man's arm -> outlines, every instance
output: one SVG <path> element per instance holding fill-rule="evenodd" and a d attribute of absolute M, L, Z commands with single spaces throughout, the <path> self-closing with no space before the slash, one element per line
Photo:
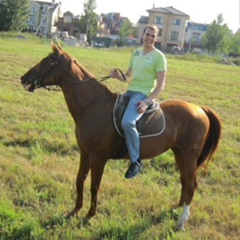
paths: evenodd
<path fill-rule="evenodd" d="M 148 96 L 146 100 L 151 101 L 157 97 L 164 89 L 166 80 L 166 72 L 157 72 L 157 85 L 153 92 Z"/>
<path fill-rule="evenodd" d="M 141 113 L 145 112 L 153 100 L 154 99 L 161 93 L 165 86 L 166 78 L 166 72 L 157 72 L 157 85 L 153 92 L 144 100 L 139 102 L 138 105 L 138 112 Z"/>

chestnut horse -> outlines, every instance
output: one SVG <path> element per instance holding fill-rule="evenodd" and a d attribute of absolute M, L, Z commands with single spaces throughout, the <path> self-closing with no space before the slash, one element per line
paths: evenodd
<path fill-rule="evenodd" d="M 91 201 L 90 208 L 84 220 L 87 221 L 96 214 L 98 192 L 105 165 L 108 160 L 115 158 L 118 154 L 120 149 L 124 143 L 124 138 L 119 135 L 115 129 L 112 116 L 113 110 L 118 94 L 112 92 L 104 85 L 97 81 L 91 73 L 61 48 L 52 43 L 52 48 L 53 52 L 48 55 L 21 77 L 21 82 L 27 91 L 33 91 L 37 88 L 58 85 L 62 89 L 67 105 L 76 125 L 75 134 L 81 152 L 80 165 L 76 180 L 77 194 L 75 208 L 69 213 L 67 217 L 71 217 L 77 214 L 82 207 L 83 203 L 83 192 L 84 182 L 91 168 Z M 177 230 L 182 230 L 190 214 L 190 205 L 197 185 L 196 176 L 197 170 L 204 162 L 208 162 L 217 148 L 221 134 L 221 123 L 219 117 L 210 108 L 202 107 L 182 101 L 176 100 L 165 101 L 160 104 L 164 114 L 166 123 L 165 130 L 159 136 L 141 138 L 141 159 L 147 159 L 152 158 L 161 154 L 169 149 L 173 151 L 177 165 L 180 170 L 180 178 L 182 187 L 179 205 L 183 207 L 183 211 L 179 218 L 177 226 Z M 123 159 L 128 159 L 127 153 Z"/>

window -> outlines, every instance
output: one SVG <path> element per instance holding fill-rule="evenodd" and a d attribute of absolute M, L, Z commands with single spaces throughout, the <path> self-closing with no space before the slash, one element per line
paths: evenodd
<path fill-rule="evenodd" d="M 47 18 L 43 18 L 42 21 L 42 25 L 45 26 L 47 25 Z"/>
<path fill-rule="evenodd" d="M 159 29 L 159 33 L 158 36 L 161 37 L 162 35 L 162 29 Z"/>
<path fill-rule="evenodd" d="M 173 25 L 178 25 L 178 27 L 181 23 L 181 20 L 179 19 L 174 19 L 173 21 Z"/>
<path fill-rule="evenodd" d="M 178 41 L 179 32 L 175 31 L 172 31 L 171 34 L 171 40 L 176 41 Z"/>
<path fill-rule="evenodd" d="M 29 20 L 29 24 L 33 24 L 34 26 L 35 22 L 35 17 L 31 16 Z"/>
<path fill-rule="evenodd" d="M 159 24 L 162 25 L 163 23 L 163 18 L 161 17 L 155 17 L 155 21 L 154 19 L 155 23 L 155 24 Z"/>
<path fill-rule="evenodd" d="M 34 5 L 31 10 L 31 11 L 34 15 L 36 12 L 36 7 Z"/>
<path fill-rule="evenodd" d="M 199 42 L 197 43 L 201 42 L 201 35 L 202 34 L 193 32 L 192 37 L 192 41 L 195 42 Z"/>
<path fill-rule="evenodd" d="M 48 6 L 44 6 L 42 9 L 42 14 L 46 14 L 46 13 L 48 10 Z"/>
<path fill-rule="evenodd" d="M 64 16 L 64 21 L 63 19 L 64 23 L 71 23 L 72 21 L 72 17 L 70 16 Z"/>

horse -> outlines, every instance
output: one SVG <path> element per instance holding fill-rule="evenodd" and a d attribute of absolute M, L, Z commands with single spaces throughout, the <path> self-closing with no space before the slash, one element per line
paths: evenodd
<path fill-rule="evenodd" d="M 76 138 L 80 151 L 80 163 L 78 173 L 76 179 L 76 186 L 77 192 L 75 207 L 65 217 L 70 218 L 78 214 L 83 205 L 83 195 L 84 182 L 90 170 L 91 172 L 91 182 L 90 186 L 91 198 L 91 202 L 89 210 L 83 220 L 86 223 L 95 215 L 97 210 L 98 192 L 105 166 L 108 160 L 116 158 L 125 141 L 123 137 L 118 134 L 114 125 L 112 116 L 115 103 L 119 94 L 112 92 L 82 65 L 76 60 L 63 50 L 61 46 L 52 43 L 52 52 L 24 74 L 21 78 L 21 83 L 25 90 L 32 92 L 37 89 L 42 87 L 46 88 L 56 85 L 62 90 L 69 111 L 75 123 L 75 130 Z M 207 107 L 201 107 L 192 103 L 187 102 L 180 100 L 169 100 L 159 103 L 165 117 L 165 130 L 159 135 L 151 137 L 141 138 L 141 159 L 151 159 L 171 149 L 174 153 L 175 161 L 180 173 L 181 193 L 179 206 L 183 208 L 176 225 L 176 230 L 184 230 L 184 227 L 190 215 L 190 207 L 197 184 L 197 172 L 200 166 L 207 164 L 211 159 L 218 147 L 221 136 L 221 122 L 219 117 L 214 111 Z M 129 159 L 127 153 L 120 159 Z"/>

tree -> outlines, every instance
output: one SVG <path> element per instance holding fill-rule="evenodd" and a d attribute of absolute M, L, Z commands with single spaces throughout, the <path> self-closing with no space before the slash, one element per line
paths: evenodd
<path fill-rule="evenodd" d="M 1 1 L 0 2 L 0 31 L 17 31 L 21 30 L 27 26 L 27 22 L 29 14 L 29 8 L 30 4 L 29 0 L 3 0 Z"/>
<path fill-rule="evenodd" d="M 85 0 L 84 3 L 84 15 L 82 15 L 80 23 L 80 28 L 85 30 L 87 37 L 87 41 L 90 43 L 92 37 L 96 34 L 97 30 L 97 27 L 98 17 L 96 13 L 94 13 L 94 11 L 96 8 L 96 0 Z"/>
<path fill-rule="evenodd" d="M 131 35 L 132 35 L 133 30 L 132 25 L 132 23 L 128 20 L 130 19 L 126 19 L 121 26 L 120 31 L 119 29 L 119 34 L 120 38 L 129 37 Z"/>
<path fill-rule="evenodd" d="M 134 38 L 138 38 L 139 28 L 137 26 L 133 26 L 132 33 L 132 34 Z"/>
<path fill-rule="evenodd" d="M 123 45 L 129 44 L 127 43 L 125 38 L 130 37 L 135 37 L 137 33 L 136 32 L 136 28 L 133 27 L 131 21 L 130 23 L 129 19 L 125 19 L 122 23 L 121 27 L 119 31 L 119 36 L 120 36 L 116 41 L 115 39 L 115 44 L 120 47 L 121 46 L 125 46 Z"/>
<path fill-rule="evenodd" d="M 92 23 L 91 25 L 87 24 L 89 21 L 89 16 L 85 15 L 81 15 L 81 17 L 79 23 L 80 32 L 82 33 L 86 33 L 89 40 L 94 36 L 95 36 L 97 32 L 97 28 L 98 16 L 97 14 L 93 12 L 92 17 Z"/>
<path fill-rule="evenodd" d="M 214 20 L 210 25 L 206 33 L 203 38 L 203 44 L 207 51 L 214 54 L 217 53 L 223 53 L 228 54 L 229 50 L 230 36 L 230 31 L 227 25 L 225 24 L 223 24 L 223 17 L 221 13 L 219 16 L 218 14 L 217 20 Z"/>
<path fill-rule="evenodd" d="M 230 50 L 229 52 L 235 55 L 240 55 L 240 31 L 237 32 L 232 36 L 230 46 Z"/>

